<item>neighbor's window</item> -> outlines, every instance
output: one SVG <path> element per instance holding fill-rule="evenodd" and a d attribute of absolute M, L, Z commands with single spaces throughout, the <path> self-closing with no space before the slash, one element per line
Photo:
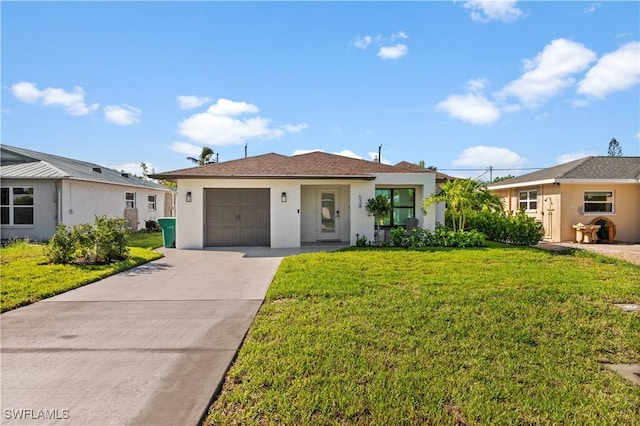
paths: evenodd
<path fill-rule="evenodd" d="M 34 192 L 32 187 L 18 187 L 8 188 L 1 188 L 0 214 L 1 218 L 0 223 L 4 225 L 34 225 Z"/>
<path fill-rule="evenodd" d="M 391 214 L 384 218 L 382 224 L 384 226 L 403 226 L 406 219 L 415 217 L 415 188 L 391 188 L 387 189 L 375 189 L 375 195 L 384 195 L 389 199 L 392 209 Z"/>
<path fill-rule="evenodd" d="M 584 191 L 584 213 L 614 213 L 614 191 Z"/>
<path fill-rule="evenodd" d="M 126 203 L 126 208 L 129 209 L 134 209 L 135 207 L 135 193 L 131 192 L 127 192 L 125 195 Z"/>
<path fill-rule="evenodd" d="M 156 196 L 154 195 L 149 195 L 148 198 L 148 210 L 156 210 Z"/>
<path fill-rule="evenodd" d="M 527 211 L 533 211 L 537 210 L 537 190 L 531 190 L 527 191 L 519 191 L 519 209 L 521 210 L 523 209 Z"/>

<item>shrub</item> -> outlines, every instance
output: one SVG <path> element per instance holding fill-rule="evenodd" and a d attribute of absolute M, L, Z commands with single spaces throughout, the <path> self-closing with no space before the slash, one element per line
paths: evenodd
<path fill-rule="evenodd" d="M 538 243 L 542 238 L 542 225 L 521 211 L 514 214 L 501 212 L 478 211 L 468 216 L 468 227 L 479 231 L 486 235 L 489 240 L 508 244 L 521 246 L 528 245 L 532 246 Z"/>
<path fill-rule="evenodd" d="M 74 258 L 75 246 L 72 232 L 63 224 L 57 224 L 53 237 L 50 240 L 46 252 L 47 257 L 51 263 L 62 264 L 70 263 Z"/>
<path fill-rule="evenodd" d="M 122 218 L 108 218 L 105 216 L 95 216 L 95 258 L 98 263 L 110 262 L 112 260 L 120 260 L 124 259 L 128 256 L 127 237 L 130 232 L 126 219 Z"/>
<path fill-rule="evenodd" d="M 128 255 L 127 238 L 130 232 L 125 218 L 108 218 L 104 216 L 96 216 L 93 225 L 89 224 L 75 225 L 71 231 L 63 224 L 57 225 L 55 234 L 50 240 L 47 252 L 49 260 L 53 263 L 70 263 L 82 257 L 84 263 L 108 263 L 112 261 L 125 259 Z"/>
<path fill-rule="evenodd" d="M 403 228 L 395 228 L 391 230 L 391 242 L 394 246 L 412 249 L 426 247 L 476 247 L 485 245 L 486 238 L 482 233 L 475 230 L 467 231 L 458 230 L 454 231 L 445 227 L 439 227 L 433 234 L 428 230 L 420 228 L 414 228 L 410 234 Z"/>

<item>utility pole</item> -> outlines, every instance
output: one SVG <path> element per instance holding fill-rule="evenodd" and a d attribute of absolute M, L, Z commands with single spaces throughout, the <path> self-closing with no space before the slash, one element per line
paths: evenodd
<path fill-rule="evenodd" d="M 489 166 L 490 180 L 489 182 L 492 183 L 493 181 L 492 173 L 493 171 L 493 167 L 491 166 Z"/>

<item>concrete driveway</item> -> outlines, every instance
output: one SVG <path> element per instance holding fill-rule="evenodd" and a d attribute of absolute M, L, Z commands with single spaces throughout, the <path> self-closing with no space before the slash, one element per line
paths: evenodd
<path fill-rule="evenodd" d="M 283 256 L 290 253 L 264 249 L 252 252 L 228 251 L 182 251 L 161 248 L 166 257 L 95 283 L 1 315 L 2 346 L 1 359 L 1 424 L 48 424 L 96 426 L 119 425 L 196 425 L 206 411 L 260 306 Z"/>

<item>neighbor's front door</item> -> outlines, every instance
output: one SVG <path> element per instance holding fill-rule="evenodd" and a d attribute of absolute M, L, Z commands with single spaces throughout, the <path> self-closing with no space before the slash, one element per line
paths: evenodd
<path fill-rule="evenodd" d="M 326 189 L 318 189 L 318 215 L 317 240 L 340 240 L 340 234 L 339 188 L 328 188 Z"/>

